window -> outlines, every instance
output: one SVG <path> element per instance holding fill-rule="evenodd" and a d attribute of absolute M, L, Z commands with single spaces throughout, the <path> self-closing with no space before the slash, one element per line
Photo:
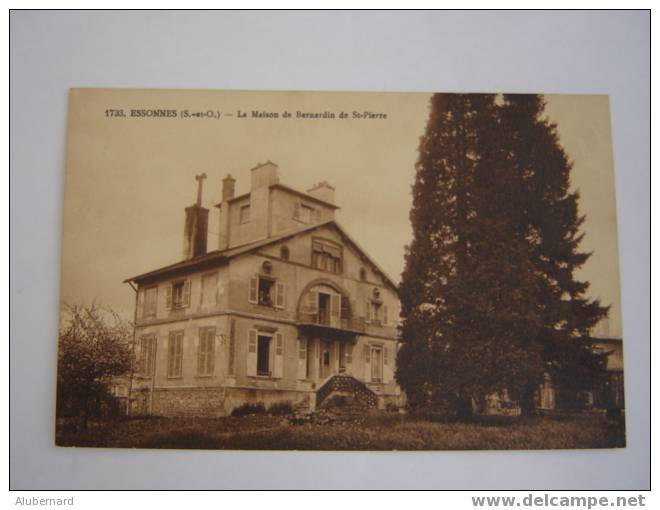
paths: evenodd
<path fill-rule="evenodd" d="M 145 289 L 144 317 L 146 318 L 151 317 L 155 317 L 157 310 L 157 287 L 153 286 Z"/>
<path fill-rule="evenodd" d="M 365 268 L 361 268 L 359 273 L 360 279 L 360 280 L 365 281 L 366 281 L 367 277 L 367 272 Z"/>
<path fill-rule="evenodd" d="M 248 302 L 255 304 L 279 308 L 285 308 L 285 286 L 283 282 L 278 282 L 271 277 L 261 276 L 250 278 Z"/>
<path fill-rule="evenodd" d="M 289 260 L 290 254 L 290 252 L 288 246 L 284 245 L 285 246 L 281 246 L 280 251 L 280 258 L 283 260 Z"/>
<path fill-rule="evenodd" d="M 373 346 L 371 349 L 371 380 L 374 382 L 382 382 L 383 378 L 383 352 L 381 346 Z"/>
<path fill-rule="evenodd" d="M 191 306 L 190 305 L 191 280 L 182 280 L 172 283 L 172 285 L 167 287 L 167 295 L 166 304 L 168 309 L 177 309 Z"/>
<path fill-rule="evenodd" d="M 197 374 L 203 376 L 209 376 L 213 374 L 214 370 L 215 346 L 215 328 L 210 327 L 208 328 L 201 328 L 199 332 L 198 360 L 197 367 Z"/>
<path fill-rule="evenodd" d="M 270 369 L 270 347 L 271 337 L 265 336 L 258 336 L 257 357 L 257 375 L 265 375 L 269 376 L 271 374 Z"/>
<path fill-rule="evenodd" d="M 154 374 L 155 363 L 156 335 L 146 335 L 141 337 L 140 344 L 140 356 L 138 366 L 138 371 L 142 376 L 149 377 Z"/>
<path fill-rule="evenodd" d="M 239 223 L 241 224 L 248 223 L 250 220 L 250 205 L 248 204 L 240 207 L 239 214 Z"/>
<path fill-rule="evenodd" d="M 182 377 L 182 364 L 183 342 L 183 331 L 175 331 L 170 333 L 168 341 L 168 362 L 167 377 L 172 378 Z"/>
<path fill-rule="evenodd" d="M 249 330 L 248 337 L 247 376 L 264 376 L 276 378 L 281 378 L 283 373 L 283 354 L 284 348 L 283 335 L 279 333 L 272 334 L 263 332 L 258 330 Z"/>
<path fill-rule="evenodd" d="M 341 273 L 342 269 L 342 255 L 341 248 L 333 243 L 327 241 L 313 240 L 312 247 L 312 266 L 315 268 L 334 273 Z"/>
<path fill-rule="evenodd" d="M 377 325 L 381 325 L 381 304 L 374 302 L 369 299 L 365 300 L 365 319 L 367 323 L 373 323 Z"/>
<path fill-rule="evenodd" d="M 211 274 L 203 275 L 202 280 L 201 299 L 200 299 L 202 307 L 214 307 L 217 303 L 217 280 L 218 276 L 216 272 Z"/>
<path fill-rule="evenodd" d="M 307 224 L 320 221 L 320 211 L 308 205 L 300 203 L 294 203 L 294 219 L 302 222 Z"/>
<path fill-rule="evenodd" d="M 300 212 L 300 219 L 305 223 L 311 223 L 313 217 L 314 211 L 314 209 L 306 205 L 301 205 Z"/>

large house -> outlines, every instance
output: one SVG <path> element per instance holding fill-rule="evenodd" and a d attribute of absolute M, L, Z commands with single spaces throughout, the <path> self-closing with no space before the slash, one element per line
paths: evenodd
<path fill-rule="evenodd" d="M 219 217 L 219 244 L 214 251 L 207 251 L 209 210 L 201 206 L 203 175 L 198 176 L 197 203 L 185 209 L 183 261 L 127 279 L 137 292 L 135 333 L 138 370 L 130 386 L 131 414 L 221 416 L 246 403 L 274 404 L 288 402 L 300 409 L 312 410 L 329 402 L 334 394 L 366 407 L 401 406 L 403 396 L 394 379 L 399 303 L 395 284 L 335 220 L 334 189 L 324 181 L 304 193 L 279 183 L 278 167 L 269 161 L 252 169 L 250 192 L 235 197 L 235 180 L 229 175 L 222 181 L 222 201 L 215 206 Z"/>

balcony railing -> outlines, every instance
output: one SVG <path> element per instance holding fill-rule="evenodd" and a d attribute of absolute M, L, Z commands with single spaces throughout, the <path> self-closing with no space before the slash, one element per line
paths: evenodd
<path fill-rule="evenodd" d="M 346 318 L 332 317 L 328 314 L 318 313 L 308 313 L 302 312 L 298 314 L 298 323 L 302 326 L 314 326 L 322 328 L 326 328 L 351 332 L 363 333 L 365 330 L 365 323 L 363 318 Z"/>

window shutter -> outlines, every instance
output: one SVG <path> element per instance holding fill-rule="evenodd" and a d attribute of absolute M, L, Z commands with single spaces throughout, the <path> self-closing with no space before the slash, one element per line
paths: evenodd
<path fill-rule="evenodd" d="M 248 341 L 247 364 L 247 376 L 256 376 L 257 368 L 257 330 L 248 330 Z"/>
<path fill-rule="evenodd" d="M 145 290 L 143 289 L 139 289 L 137 295 L 137 316 L 141 318 L 144 317 L 144 308 L 145 294 Z"/>
<path fill-rule="evenodd" d="M 174 333 L 170 333 L 168 340 L 168 368 L 167 372 L 169 378 L 174 376 L 174 367 L 175 347 L 174 342 L 175 344 L 175 338 Z"/>
<path fill-rule="evenodd" d="M 370 363 L 370 347 L 369 345 L 365 345 L 363 350 L 364 358 L 365 363 Z"/>
<path fill-rule="evenodd" d="M 283 378 L 283 351 L 284 349 L 283 336 L 280 332 L 275 335 L 275 349 L 273 377 L 278 378 Z"/>
<path fill-rule="evenodd" d="M 142 375 L 146 375 L 146 369 L 145 364 L 146 358 L 145 353 L 146 355 L 146 343 L 147 337 L 142 337 L 140 343 L 139 347 L 138 366 L 138 373 Z"/>
<path fill-rule="evenodd" d="M 257 303 L 258 295 L 258 278 L 256 277 L 252 277 L 250 278 L 249 287 L 249 292 L 248 301 L 255 304 Z"/>
<path fill-rule="evenodd" d="M 205 330 L 200 328 L 199 332 L 198 345 L 197 354 L 198 352 L 197 367 L 197 372 L 200 376 L 205 374 L 205 369 L 206 361 L 205 357 L 206 353 L 205 349 L 206 347 L 206 343 Z"/>
<path fill-rule="evenodd" d="M 372 319 L 372 309 L 370 301 L 367 299 L 365 302 L 365 319 L 367 323 L 370 323 Z"/>
<path fill-rule="evenodd" d="M 388 383 L 392 380 L 393 376 L 393 363 L 390 362 L 390 350 L 387 346 L 383 346 L 383 382 Z"/>
<path fill-rule="evenodd" d="M 364 381 L 371 381 L 371 364 L 370 360 L 371 348 L 369 345 L 365 345 L 363 349 L 364 365 Z"/>
<path fill-rule="evenodd" d="M 185 307 L 189 307 L 190 305 L 191 293 L 191 280 L 186 280 L 184 284 L 184 288 L 183 305 Z"/>
<path fill-rule="evenodd" d="M 293 218 L 299 220 L 300 218 L 300 203 L 296 202 L 294 205 L 294 209 Z"/>
<path fill-rule="evenodd" d="M 235 363 L 235 345 L 236 337 L 235 339 L 236 332 L 235 323 L 235 319 L 231 319 L 230 323 L 229 334 L 228 359 L 228 375 L 234 375 Z"/>
<path fill-rule="evenodd" d="M 340 296 L 336 294 L 332 294 L 330 301 L 330 311 L 331 321 L 332 325 L 338 326 L 340 314 Z"/>
<path fill-rule="evenodd" d="M 285 284 L 282 282 L 276 282 L 276 307 L 280 308 L 284 308 L 285 306 Z"/>
<path fill-rule="evenodd" d="M 166 309 L 171 310 L 172 308 L 172 285 L 168 284 L 166 288 Z"/>
<path fill-rule="evenodd" d="M 297 372 L 299 380 L 303 380 L 307 378 L 307 372 L 306 374 L 307 364 L 307 349 L 308 347 L 306 338 L 298 338 L 298 353 Z"/>
<path fill-rule="evenodd" d="M 343 295 L 341 297 L 341 307 L 340 318 L 343 319 L 349 319 L 350 311 L 350 302 L 348 297 Z"/>
<path fill-rule="evenodd" d="M 318 313 L 318 293 L 314 291 L 310 291 L 308 295 L 308 307 L 309 313 L 314 314 Z"/>
<path fill-rule="evenodd" d="M 206 371 L 207 375 L 212 375 L 214 371 L 215 353 L 215 329 L 208 329 L 206 337 L 206 364 Z"/>
<path fill-rule="evenodd" d="M 388 322 L 388 308 L 387 306 L 383 306 L 383 324 L 385 324 L 385 326 Z"/>
<path fill-rule="evenodd" d="M 155 374 L 156 355 L 157 345 L 157 339 L 156 335 L 151 337 L 150 356 L 150 362 L 148 368 L 150 376 Z"/>
<path fill-rule="evenodd" d="M 183 334 L 181 333 L 177 335 L 176 350 L 176 357 L 175 374 L 177 377 L 182 375 L 182 370 L 183 338 Z"/>
<path fill-rule="evenodd" d="M 345 361 L 347 365 L 352 364 L 353 360 L 353 344 L 348 344 L 346 347 L 346 356 Z"/>

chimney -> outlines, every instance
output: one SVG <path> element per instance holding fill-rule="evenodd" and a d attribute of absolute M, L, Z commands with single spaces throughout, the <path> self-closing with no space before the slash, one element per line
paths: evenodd
<path fill-rule="evenodd" d="M 307 192 L 309 195 L 325 202 L 332 204 L 334 204 L 335 194 L 335 188 L 328 184 L 326 180 L 316 184 L 310 189 Z"/>
<path fill-rule="evenodd" d="M 234 197 L 235 193 L 235 184 L 236 180 L 231 176 L 233 175 L 229 174 L 222 180 L 222 200 L 223 202 Z"/>
<path fill-rule="evenodd" d="M 222 180 L 222 201 L 215 206 L 219 209 L 219 237 L 218 248 L 221 252 L 229 247 L 230 225 L 230 206 L 229 202 L 235 195 L 235 183 L 236 181 L 230 173 Z"/>
<path fill-rule="evenodd" d="M 260 164 L 255 167 L 251 170 L 251 191 L 259 188 L 268 187 L 279 183 L 278 166 L 268 160 L 266 163 Z"/>
<path fill-rule="evenodd" d="M 205 173 L 195 176 L 198 186 L 196 204 L 185 209 L 186 216 L 184 230 L 183 258 L 185 260 L 206 254 L 207 250 L 208 217 L 209 213 L 208 209 L 202 207 L 202 193 L 203 181 L 208 176 Z"/>

